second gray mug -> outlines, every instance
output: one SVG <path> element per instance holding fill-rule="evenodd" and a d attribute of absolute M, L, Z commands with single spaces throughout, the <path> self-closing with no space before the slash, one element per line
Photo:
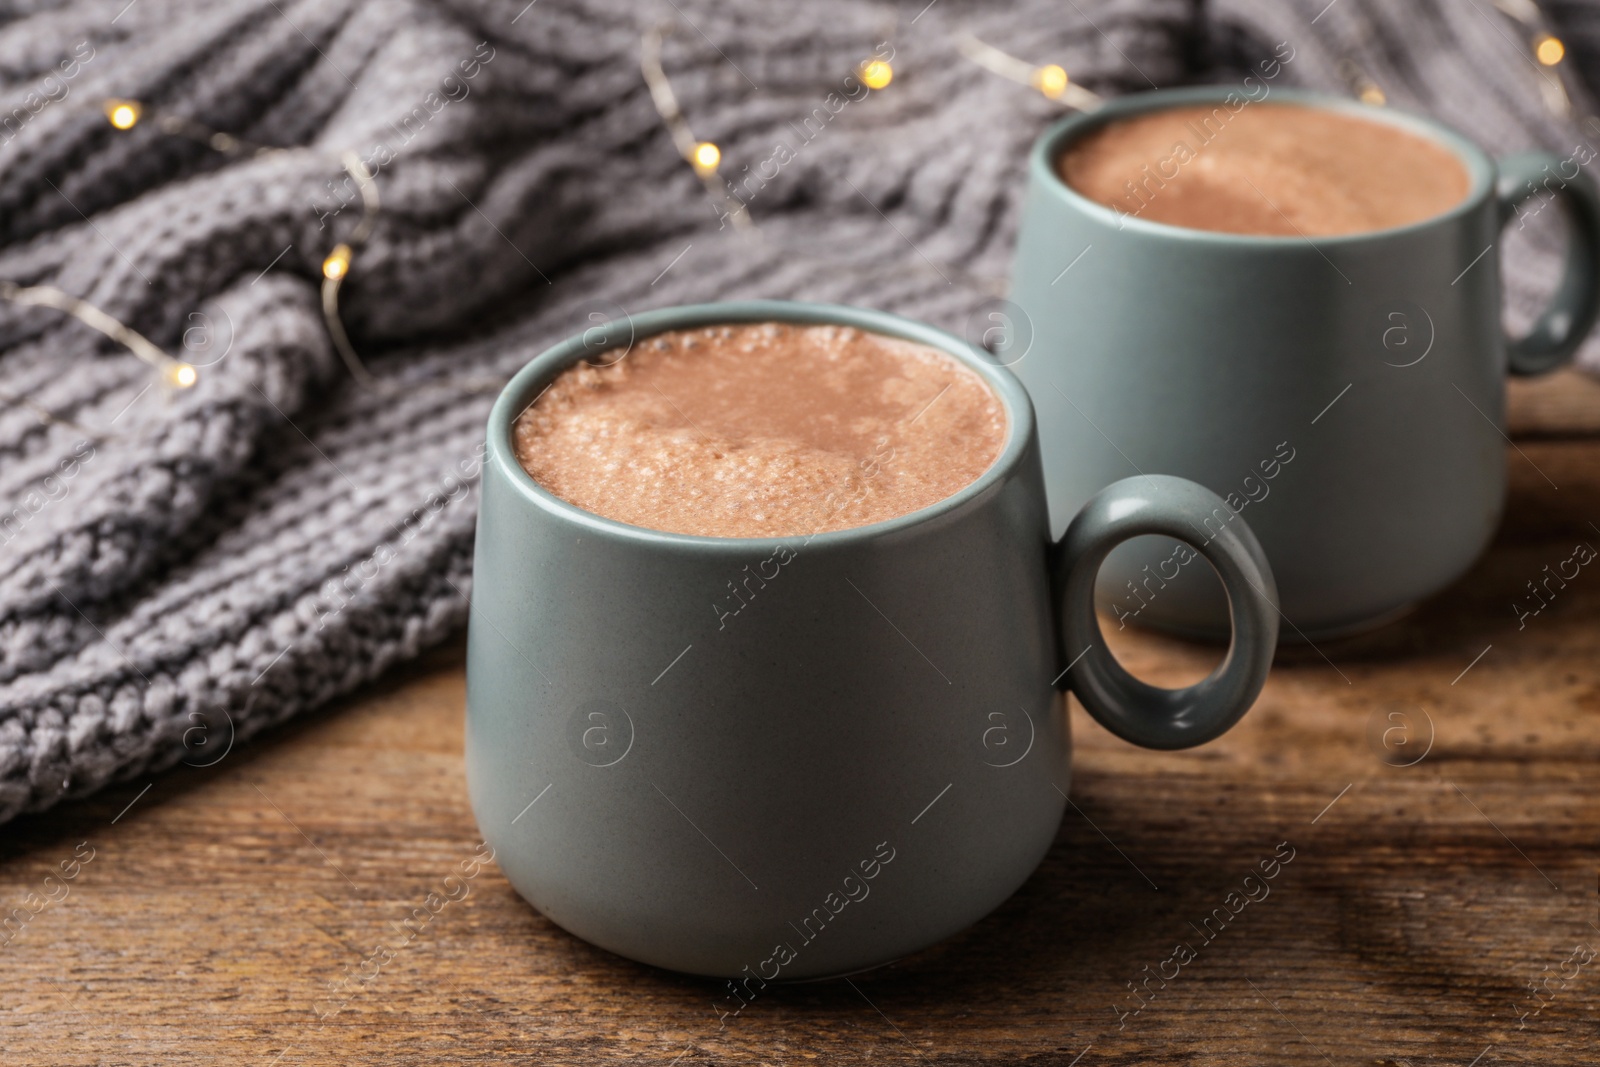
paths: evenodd
<path fill-rule="evenodd" d="M 1139 93 L 1057 123 L 1037 141 L 1031 159 L 1011 296 L 1023 313 L 1002 359 L 1025 382 L 1037 411 L 1052 525 L 1058 532 L 1091 495 L 1120 478 L 1145 472 L 1181 475 L 1207 486 L 1227 501 L 1208 531 L 1243 516 L 1260 538 L 1277 578 L 1287 637 L 1317 638 L 1381 623 L 1458 578 L 1485 548 L 1497 524 L 1505 495 L 1504 375 L 1544 372 L 1571 355 L 1595 321 L 1600 202 L 1575 160 L 1535 152 L 1493 161 L 1464 137 L 1436 123 L 1338 98 L 1278 89 L 1270 99 L 1327 108 L 1398 126 L 1446 146 L 1468 170 L 1471 191 L 1463 202 L 1437 217 L 1396 229 L 1313 240 L 1189 230 L 1141 219 L 1086 199 L 1059 180 L 1054 163 L 1072 141 L 1116 119 L 1184 104 L 1214 104 L 1224 124 L 1242 99 L 1223 87 Z M 1228 617 L 1220 587 L 1207 569 L 1183 565 L 1184 549 L 1171 539 L 1143 538 L 1113 552 L 1097 584 L 1101 608 L 1119 619 L 1195 634 L 1224 635 Z M 1564 202 L 1572 222 L 1565 279 L 1529 336 L 1507 341 L 1501 328 L 1500 234 L 1518 205 L 1534 197 Z"/>

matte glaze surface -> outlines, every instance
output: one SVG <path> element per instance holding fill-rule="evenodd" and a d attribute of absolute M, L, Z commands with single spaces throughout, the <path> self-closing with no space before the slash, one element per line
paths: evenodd
<path fill-rule="evenodd" d="M 1012 294 L 1031 325 L 1032 345 L 1012 368 L 1028 387 L 1037 410 L 1053 530 L 1059 531 L 1094 492 L 1135 472 L 1177 474 L 1197 481 L 1233 502 L 1261 540 L 1277 578 L 1289 634 L 1318 635 L 1368 625 L 1448 585 L 1479 556 L 1497 523 L 1504 495 L 1503 382 L 1509 357 L 1501 329 L 1497 244 L 1506 207 L 1495 195 L 1495 165 L 1465 138 L 1422 120 L 1329 97 L 1275 89 L 1270 99 L 1316 104 L 1402 125 L 1456 150 L 1473 177 L 1468 200 L 1430 221 L 1375 233 L 1310 240 L 1186 231 L 1119 214 L 1069 190 L 1053 173 L 1053 160 L 1072 137 L 1119 117 L 1174 104 L 1221 101 L 1225 88 L 1139 93 L 1059 123 L 1040 138 L 1032 156 Z M 1126 620 L 1190 632 L 1225 634 L 1228 619 L 1218 582 L 1203 568 L 1185 568 L 1174 577 L 1172 540 L 1146 537 L 1111 554 L 1097 585 L 1101 606 Z M 1580 218 L 1562 308 L 1540 328 L 1561 333 L 1535 342 L 1526 369 L 1544 369 L 1569 354 L 1593 320 L 1595 214 L 1591 187 L 1581 178 L 1562 191 Z M 1523 158 L 1511 162 L 1519 179 L 1540 173 Z"/>
<path fill-rule="evenodd" d="M 934 345 L 980 373 L 1004 403 L 1012 431 L 996 464 L 973 484 L 931 508 L 867 527 L 775 541 L 708 538 L 631 527 L 587 513 L 541 489 L 512 456 L 511 422 L 556 373 L 586 353 L 580 336 L 537 357 L 502 393 L 489 422 L 468 651 L 467 768 L 474 812 L 507 877 L 530 902 L 566 929 L 598 945 L 651 964 L 704 974 L 780 981 L 850 972 L 895 959 L 963 928 L 1002 902 L 1033 870 L 1052 841 L 1069 785 L 1069 742 L 1055 681 L 1064 675 L 1049 569 L 1052 553 L 1032 411 L 1022 386 L 954 336 L 889 315 L 856 309 L 769 302 L 671 309 L 632 317 L 636 336 L 720 321 L 838 322 Z M 1189 723 L 1172 722 L 1172 708 L 1127 697 L 1117 709 L 1165 747 L 1202 742 L 1232 724 L 1264 682 L 1277 622 L 1270 600 L 1251 601 L 1222 687 L 1189 703 Z M 1107 494 L 1122 526 L 1091 517 L 1081 524 L 1087 558 L 1129 530 L 1193 522 L 1220 504 L 1211 493 L 1175 480 Z M 1258 547 L 1217 540 L 1224 571 L 1270 577 Z M 1072 682 L 1101 676 L 1100 655 L 1075 665 Z"/>

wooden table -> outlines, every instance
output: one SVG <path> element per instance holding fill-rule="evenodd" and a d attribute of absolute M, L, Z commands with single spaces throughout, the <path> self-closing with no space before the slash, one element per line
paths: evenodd
<path fill-rule="evenodd" d="M 1511 424 L 1525 433 L 1508 457 L 1512 488 L 1504 527 L 1490 554 L 1455 587 L 1404 621 L 1356 640 L 1284 650 L 1257 708 L 1226 738 L 1195 751 L 1158 755 L 1117 741 L 1073 707 L 1077 770 L 1056 846 L 1035 876 L 990 918 L 922 955 L 856 979 L 778 988 L 719 1030 L 715 984 L 637 966 L 569 937 L 523 903 L 491 865 L 415 934 L 400 925 L 478 844 L 462 781 L 462 653 L 456 644 L 339 708 L 305 718 L 203 770 L 181 769 L 0 829 L 0 898 L 7 912 L 63 865 L 76 874 L 0 953 L 0 1063 L 539 1063 L 543 1064 L 908 1063 L 1412 1065 L 1592 1064 L 1600 1059 L 1600 919 L 1596 901 L 1600 866 L 1600 570 L 1586 571 L 1520 631 L 1510 605 L 1530 579 L 1600 532 L 1600 386 L 1560 379 L 1519 392 Z M 1116 645 L 1142 677 L 1173 685 L 1202 675 L 1218 651 L 1128 630 Z M 1290 854 L 1264 898 L 1244 906 L 1208 942 L 1194 925 L 1227 903 L 1259 861 Z M 1194 952 L 1181 966 L 1171 960 L 1180 941 Z"/>

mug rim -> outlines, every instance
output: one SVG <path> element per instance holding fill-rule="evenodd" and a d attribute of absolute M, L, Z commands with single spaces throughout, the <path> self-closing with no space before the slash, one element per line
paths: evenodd
<path fill-rule="evenodd" d="M 1394 126 L 1424 138 L 1448 150 L 1466 168 L 1471 186 L 1463 199 L 1445 211 L 1404 225 L 1349 234 L 1308 237 L 1301 235 L 1260 235 L 1198 229 L 1145 219 L 1106 206 L 1073 189 L 1055 170 L 1054 162 L 1073 141 L 1113 121 L 1186 104 L 1225 101 L 1229 95 L 1240 95 L 1239 89 L 1229 84 L 1141 91 L 1112 99 L 1093 111 L 1072 114 L 1051 125 L 1035 141 L 1029 162 L 1030 177 L 1076 210 L 1117 228 L 1169 239 L 1203 241 L 1243 247 L 1277 247 L 1306 241 L 1315 247 L 1342 246 L 1417 233 L 1456 220 L 1479 209 L 1494 190 L 1497 170 L 1493 159 L 1475 143 L 1450 127 L 1430 118 L 1317 91 L 1292 88 L 1277 89 L 1253 104 L 1264 104 L 1274 100 L 1334 111 Z"/>
<path fill-rule="evenodd" d="M 919 509 L 865 525 L 816 533 L 753 537 L 720 537 L 659 530 L 605 517 L 558 497 L 539 484 L 517 459 L 513 442 L 515 421 L 554 378 L 593 350 L 586 331 L 564 339 L 530 359 L 501 390 L 491 410 L 486 429 L 486 459 L 523 500 L 553 517 L 605 535 L 658 546 L 744 553 L 754 546 L 803 540 L 808 548 L 846 545 L 908 530 L 962 509 L 1003 481 L 1017 468 L 1035 434 L 1033 407 L 1019 379 L 981 354 L 978 347 L 943 329 L 886 311 L 846 305 L 776 300 L 744 300 L 673 306 L 624 315 L 631 331 L 630 346 L 665 331 L 729 324 L 779 322 L 797 325 L 841 325 L 933 347 L 979 375 L 999 400 L 1007 418 L 1007 434 L 999 454 L 978 477 L 954 493 Z"/>

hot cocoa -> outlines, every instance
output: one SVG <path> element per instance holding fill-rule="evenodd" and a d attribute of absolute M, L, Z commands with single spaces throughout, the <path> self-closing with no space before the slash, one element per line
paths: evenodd
<path fill-rule="evenodd" d="M 1436 141 L 1387 122 L 1363 118 L 1339 110 L 1278 103 L 1250 103 L 1237 110 L 1221 104 L 1167 108 L 1114 122 L 1071 144 L 1056 163 L 1059 175 L 1072 189 L 1123 214 L 1181 227 L 1244 234 L 1316 237 L 1360 233 L 1402 226 L 1437 216 L 1465 200 L 1471 183 L 1465 166 L 1452 151 Z"/>
<path fill-rule="evenodd" d="M 968 486 L 996 460 L 1009 432 L 1002 403 L 977 373 L 935 348 L 850 327 L 772 323 L 716 326 L 661 334 L 565 370 L 516 421 L 515 443 L 517 458 L 540 485 L 565 501 L 620 522 L 671 532 L 737 538 L 803 535 L 870 524 L 922 509 Z"/>

